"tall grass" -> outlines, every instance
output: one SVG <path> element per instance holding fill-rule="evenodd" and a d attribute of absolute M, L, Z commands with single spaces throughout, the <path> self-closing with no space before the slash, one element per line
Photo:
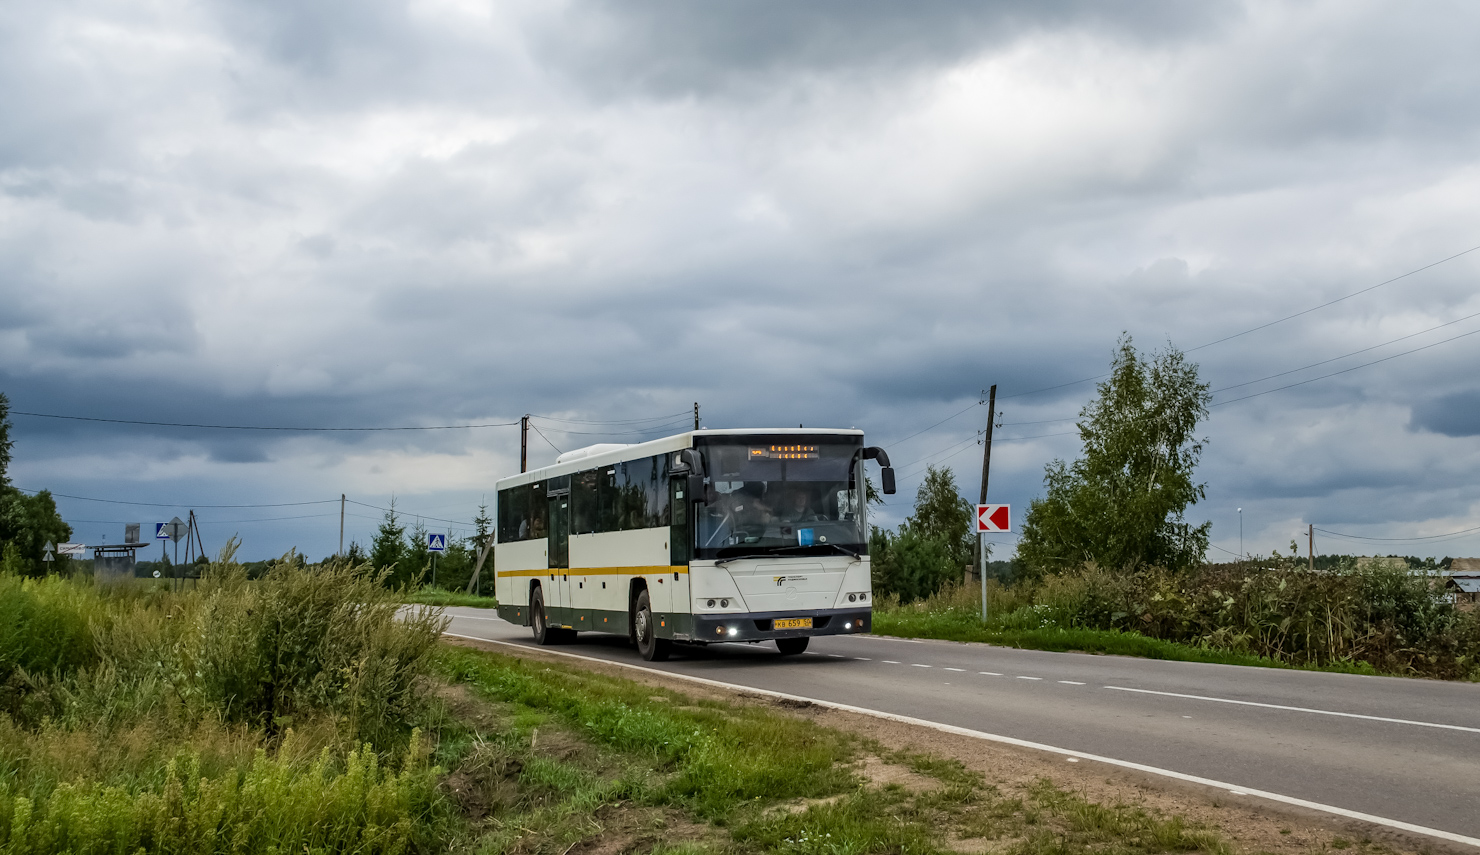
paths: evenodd
<path fill-rule="evenodd" d="M 0 850 L 22 853 L 66 852 L 81 855 L 124 852 L 201 853 L 318 852 L 399 853 L 428 845 L 442 813 L 435 794 L 436 770 L 428 769 L 414 737 L 400 769 L 385 769 L 368 745 L 335 759 L 326 748 L 312 763 L 294 761 L 289 751 L 273 757 L 260 748 L 249 766 L 203 776 L 198 755 L 184 754 L 168 761 L 162 772 L 162 787 L 146 791 L 87 779 L 61 783 L 42 800 L 20 793 L 14 781 L 0 781 Z"/>
<path fill-rule="evenodd" d="M 426 683 L 443 622 L 430 608 L 403 612 L 398 592 L 387 590 L 372 570 L 340 563 L 307 568 L 292 555 L 272 565 L 260 579 L 249 580 L 231 545 L 205 570 L 198 588 L 179 593 L 122 586 L 100 587 L 56 578 L 37 581 L 0 576 L 0 852 L 398 852 L 424 848 L 442 833 L 436 769 L 429 768 L 414 727 L 427 716 Z"/>
<path fill-rule="evenodd" d="M 1309 666 L 1450 678 L 1480 678 L 1480 615 L 1463 612 L 1440 596 L 1434 579 L 1403 568 L 1349 564 L 1326 572 L 1309 572 L 1302 567 L 1218 565 L 1182 575 L 1156 568 L 1116 574 L 1092 565 L 1005 588 L 993 580 L 988 583 L 989 621 L 980 623 L 980 586 L 950 584 L 928 599 L 910 605 L 881 601 L 874 626 L 878 632 L 977 640 L 1013 639 L 1025 646 L 1095 650 L 1170 658 Z"/>

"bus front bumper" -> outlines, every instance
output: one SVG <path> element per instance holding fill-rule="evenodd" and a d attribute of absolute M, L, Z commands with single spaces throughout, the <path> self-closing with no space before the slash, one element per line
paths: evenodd
<path fill-rule="evenodd" d="M 870 631 L 872 624 L 871 608 L 796 612 L 776 612 L 723 615 L 694 615 L 691 640 L 699 642 L 758 641 L 776 639 L 862 633 Z"/>

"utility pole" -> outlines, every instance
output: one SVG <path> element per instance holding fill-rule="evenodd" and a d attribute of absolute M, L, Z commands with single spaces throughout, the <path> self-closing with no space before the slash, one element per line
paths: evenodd
<path fill-rule="evenodd" d="M 1308 524 L 1309 571 L 1313 573 L 1314 569 L 1313 556 L 1313 524 Z"/>
<path fill-rule="evenodd" d="M 694 416 L 694 430 L 697 431 L 700 429 L 699 402 L 694 402 L 693 408 Z"/>
<path fill-rule="evenodd" d="M 988 490 L 990 455 L 993 429 L 996 415 L 995 410 L 995 402 L 996 384 L 992 384 L 989 391 L 989 417 L 984 438 L 984 451 L 979 504 L 986 504 Z M 979 580 L 981 585 L 982 621 L 986 622 L 988 614 L 987 601 L 986 570 L 987 554 L 985 534 L 978 532 Z"/>
<path fill-rule="evenodd" d="M 521 442 L 520 465 L 520 472 L 523 473 L 527 471 L 527 449 L 528 441 L 529 415 L 521 416 Z"/>
<path fill-rule="evenodd" d="M 346 495 L 341 493 L 341 513 L 339 535 L 339 545 L 338 556 L 344 558 L 344 546 L 343 542 L 344 536 L 345 514 Z"/>

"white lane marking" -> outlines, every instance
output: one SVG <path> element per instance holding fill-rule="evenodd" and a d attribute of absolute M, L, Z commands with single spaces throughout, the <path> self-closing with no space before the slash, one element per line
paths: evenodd
<path fill-rule="evenodd" d="M 912 667 L 931 668 L 933 666 L 926 664 L 912 663 Z"/>
<path fill-rule="evenodd" d="M 839 654 L 826 654 L 832 658 L 847 658 L 846 656 Z"/>
<path fill-rule="evenodd" d="M 886 664 L 901 664 L 900 662 L 892 660 L 884 660 L 882 661 Z"/>
<path fill-rule="evenodd" d="M 1024 676 L 1018 675 L 1017 679 L 1027 680 L 1034 681 L 1039 681 L 1043 679 L 1039 677 L 1028 676 Z"/>
<path fill-rule="evenodd" d="M 956 672 L 963 672 L 964 674 L 964 669 L 950 667 L 946 667 L 944 670 Z"/>
<path fill-rule="evenodd" d="M 984 672 L 977 672 L 981 675 L 992 676 L 1003 676 L 1003 674 L 996 672 L 988 672 L 982 671 Z"/>
<path fill-rule="evenodd" d="M 1344 712 L 1282 705 L 1214 697 L 1113 686 L 1103 687 L 1112 690 L 1232 704 L 1350 718 L 1476 733 L 1480 733 L 1480 728 L 1448 724 L 1401 719 Z"/>
<path fill-rule="evenodd" d="M 805 653 L 807 654 L 805 655 L 811 655 L 816 656 L 823 655 L 819 653 L 814 651 L 809 651 Z"/>
<path fill-rule="evenodd" d="M 1106 764 L 1266 799 L 1387 827 L 1430 836 L 1480 848 L 1480 839 L 1446 831 L 1262 790 L 1244 788 L 1228 783 L 1161 768 L 1020 739 L 872 709 L 693 676 L 634 664 L 511 642 L 450 633 L 443 633 L 449 636 L 516 648 L 524 651 L 554 655 L 643 672 L 704 685 L 794 701 L 803 701 L 827 708 L 930 728 L 942 732 L 1054 753 L 1068 757 L 1098 761 Z"/>
<path fill-rule="evenodd" d="M 494 617 L 488 617 L 471 615 L 453 614 L 446 614 L 445 616 L 454 620 L 467 619 L 489 621 L 502 621 L 502 618 Z"/>
<path fill-rule="evenodd" d="M 873 661 L 869 658 L 863 657 L 856 657 L 854 658 L 858 661 Z"/>
<path fill-rule="evenodd" d="M 1086 684 L 1082 682 L 1066 680 L 1060 680 L 1056 682 L 1063 684 L 1081 686 Z"/>

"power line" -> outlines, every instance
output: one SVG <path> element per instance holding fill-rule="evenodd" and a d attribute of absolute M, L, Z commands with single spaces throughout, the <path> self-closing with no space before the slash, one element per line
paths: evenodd
<path fill-rule="evenodd" d="M 1225 401 L 1215 402 L 1211 406 L 1215 407 L 1249 399 L 1329 378 L 1415 353 L 1479 333 L 1479 329 L 1446 339 L 1366 363 L 1316 377 Z"/>
<path fill-rule="evenodd" d="M 230 424 L 182 423 L 69 415 L 11 410 L 11 415 L 62 420 L 131 425 L 222 430 L 295 432 L 389 432 L 459 430 L 515 426 L 519 421 L 488 423 L 406 426 L 352 427 L 234 425 Z M 611 424 L 622 425 L 669 420 L 689 415 L 684 413 L 641 419 L 607 421 L 593 420 L 575 420 L 536 416 L 543 420 L 574 424 L 595 425 Z"/>
<path fill-rule="evenodd" d="M 1327 302 L 1189 349 L 1182 352 L 1190 353 L 1200 350 L 1253 333 L 1319 310 L 1409 277 L 1479 250 L 1480 246 L 1475 246 L 1455 254 Z M 1026 396 L 1076 385 L 1108 377 L 1107 373 L 1029 391 L 1000 396 L 1002 399 Z"/>
<path fill-rule="evenodd" d="M 365 427 L 326 427 L 235 425 L 163 422 L 65 415 L 11 410 L 10 414 L 15 415 L 64 420 L 149 426 L 157 426 L 202 429 L 260 431 L 305 432 L 377 432 L 453 430 L 510 426 L 520 424 L 516 421 L 512 422 L 456 425 Z"/>
<path fill-rule="evenodd" d="M 974 408 L 982 405 L 982 401 L 977 401 L 971 405 L 940 421 L 894 442 L 887 447 L 893 448 L 906 441 L 922 434 L 958 417 Z"/>
<path fill-rule="evenodd" d="M 298 502 L 254 504 L 201 504 L 188 502 L 158 503 L 105 499 L 56 493 L 51 493 L 52 496 L 77 500 L 126 505 L 151 507 L 211 509 L 285 507 L 319 504 L 338 503 L 336 499 Z M 16 488 L 33 495 L 41 491 L 24 488 Z"/>
<path fill-rule="evenodd" d="M 1356 540 L 1387 542 L 1420 541 L 1440 539 L 1475 532 L 1480 532 L 1480 526 L 1443 534 L 1426 536 L 1391 538 L 1361 536 L 1333 531 L 1317 527 L 1313 530 L 1329 535 Z"/>
<path fill-rule="evenodd" d="M 1189 353 L 1219 344 L 1284 322 L 1319 310 L 1354 297 L 1377 289 L 1476 251 L 1480 250 L 1480 246 L 1476 246 L 1360 290 L 1321 304 L 1286 316 L 1235 334 L 1192 348 L 1185 352 Z"/>
<path fill-rule="evenodd" d="M 684 418 L 651 427 L 631 430 L 595 431 L 582 431 L 546 426 L 548 430 L 568 435 L 617 436 L 622 435 L 645 434 L 670 430 L 679 425 L 687 423 L 690 414 L 684 414 Z"/>
<path fill-rule="evenodd" d="M 223 520 L 197 519 L 198 524 L 227 524 L 292 520 L 331 517 L 337 517 L 338 513 L 330 513 L 267 518 L 261 518 L 234 520 Z M 126 525 L 135 522 L 135 520 L 96 520 L 65 518 L 67 522 L 72 523 L 108 525 Z"/>
<path fill-rule="evenodd" d="M 1260 378 L 1212 390 L 1214 394 L 1224 391 L 1261 382 L 1316 367 L 1412 338 L 1480 316 L 1478 312 L 1470 315 L 1375 345 L 1308 365 Z"/>
<path fill-rule="evenodd" d="M 615 420 L 590 420 L 566 419 L 544 416 L 533 416 L 542 420 L 565 423 L 589 425 L 617 424 L 633 424 L 654 421 L 662 421 L 674 419 L 681 417 L 687 418 L 692 414 L 687 410 L 683 412 L 669 415 L 637 419 Z"/>
<path fill-rule="evenodd" d="M 455 520 L 436 517 L 399 509 L 393 509 L 398 517 L 405 517 L 443 522 L 455 525 L 472 526 L 468 520 Z M 347 503 L 388 513 L 392 512 L 393 508 L 387 508 L 353 500 L 346 499 Z"/>
<path fill-rule="evenodd" d="M 532 420 L 529 425 L 547 444 L 559 454 L 564 453 L 550 441 Z"/>

